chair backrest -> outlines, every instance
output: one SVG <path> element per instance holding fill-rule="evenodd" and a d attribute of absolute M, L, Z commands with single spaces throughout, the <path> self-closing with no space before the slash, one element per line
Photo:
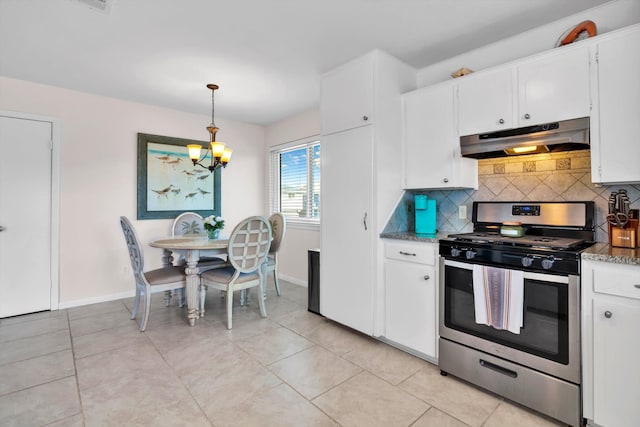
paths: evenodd
<path fill-rule="evenodd" d="M 242 273 L 247 273 L 257 271 L 268 255 L 271 244 L 272 237 L 270 224 L 266 218 L 258 216 L 253 216 L 243 220 L 235 227 L 230 236 L 228 250 L 228 259 L 232 266 L 238 271 Z"/>
<path fill-rule="evenodd" d="M 141 279 L 143 275 L 144 261 L 143 253 L 136 233 L 130 221 L 126 217 L 122 216 L 120 218 L 120 222 L 124 235 L 128 250 L 133 271 L 137 279 Z"/>
<path fill-rule="evenodd" d="M 192 212 L 185 212 L 176 217 L 172 226 L 172 236 L 182 235 L 187 234 L 207 234 L 206 230 L 205 230 L 202 216 L 196 213 Z"/>
<path fill-rule="evenodd" d="M 275 213 L 269 217 L 269 222 L 272 229 L 272 233 L 273 239 L 271 243 L 270 253 L 274 253 L 278 251 L 281 243 L 284 237 L 286 230 L 286 220 L 284 214 L 277 212 L 279 213 Z"/>

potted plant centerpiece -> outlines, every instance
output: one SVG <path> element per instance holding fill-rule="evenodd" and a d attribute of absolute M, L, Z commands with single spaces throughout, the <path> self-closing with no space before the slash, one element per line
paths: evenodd
<path fill-rule="evenodd" d="M 211 215 L 203 219 L 204 227 L 207 231 L 209 239 L 213 239 L 214 240 L 219 238 L 219 231 L 224 228 L 225 222 L 220 216 Z"/>

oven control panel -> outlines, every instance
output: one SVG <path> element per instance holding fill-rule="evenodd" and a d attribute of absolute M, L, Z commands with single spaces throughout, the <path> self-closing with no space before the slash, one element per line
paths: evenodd
<path fill-rule="evenodd" d="M 439 254 L 443 257 L 469 263 L 516 269 L 525 269 L 529 271 L 547 272 L 553 274 L 579 274 L 580 256 L 579 252 L 565 252 L 550 250 L 527 248 L 522 248 L 500 245 L 488 246 L 466 242 L 462 243 L 451 241 L 441 240 L 439 246 Z"/>
<path fill-rule="evenodd" d="M 517 216 L 540 216 L 540 205 L 512 205 L 512 215 Z"/>

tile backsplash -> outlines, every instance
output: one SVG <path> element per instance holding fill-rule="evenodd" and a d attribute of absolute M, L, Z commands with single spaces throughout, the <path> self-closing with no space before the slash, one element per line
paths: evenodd
<path fill-rule="evenodd" d="M 606 218 L 608 211 L 608 199 L 611 192 L 621 189 L 626 189 L 631 201 L 631 208 L 640 208 L 640 185 L 627 185 L 597 186 L 591 183 L 590 150 L 577 151 L 479 160 L 479 189 L 406 191 L 384 231 L 414 231 L 413 210 L 413 194 L 425 194 L 430 198 L 436 200 L 438 232 L 446 233 L 467 232 L 472 231 L 471 213 L 473 201 L 594 201 L 596 205 L 596 241 L 601 242 L 608 242 L 608 228 Z M 468 219 L 458 219 L 458 212 L 461 205 L 467 206 Z"/>

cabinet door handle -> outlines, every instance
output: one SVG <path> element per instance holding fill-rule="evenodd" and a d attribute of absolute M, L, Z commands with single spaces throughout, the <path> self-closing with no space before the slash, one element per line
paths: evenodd
<path fill-rule="evenodd" d="M 368 116 L 364 115 L 362 118 L 363 121 L 368 121 L 369 117 L 368 119 Z"/>
<path fill-rule="evenodd" d="M 605 311 L 604 316 L 608 319 L 612 317 L 612 312 L 608 311 Z"/>
<path fill-rule="evenodd" d="M 363 222 L 364 230 L 368 230 L 367 223 L 367 212 L 365 212 L 364 215 Z"/>
<path fill-rule="evenodd" d="M 498 122 L 500 123 L 498 124 L 504 124 L 505 122 L 506 121 L 502 118 L 500 118 Z"/>
<path fill-rule="evenodd" d="M 400 251 L 398 252 L 402 255 L 411 256 L 416 256 L 416 253 L 410 253 L 408 252 Z"/>
<path fill-rule="evenodd" d="M 425 281 L 430 279 L 430 276 L 429 275 L 425 275 L 424 278 Z"/>
<path fill-rule="evenodd" d="M 448 183 L 449 182 L 448 178 L 444 178 L 443 181 L 444 183 Z"/>
<path fill-rule="evenodd" d="M 530 114 L 526 113 L 524 116 L 525 119 L 530 119 Z"/>
<path fill-rule="evenodd" d="M 640 284 L 634 284 L 634 287 L 640 289 Z M 1 232 L 1 228 L 0 226 L 0 230 Z"/>

